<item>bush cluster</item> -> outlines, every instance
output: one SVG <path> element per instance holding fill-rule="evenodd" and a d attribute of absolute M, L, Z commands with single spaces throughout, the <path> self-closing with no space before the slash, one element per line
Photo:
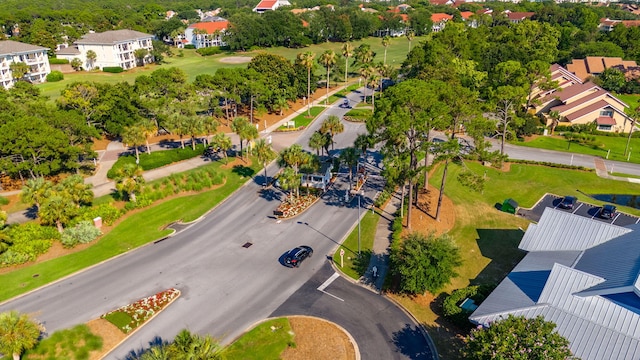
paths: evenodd
<path fill-rule="evenodd" d="M 94 240 L 101 235 L 101 231 L 93 225 L 92 221 L 81 221 L 73 227 L 69 227 L 65 229 L 61 237 L 61 242 L 65 248 L 70 248 L 74 247 L 79 244 L 83 244 L 88 243 Z"/>
<path fill-rule="evenodd" d="M 49 82 L 55 82 L 60 81 L 64 79 L 64 76 L 62 72 L 55 70 L 54 70 L 46 76 L 46 81 Z"/>
<path fill-rule="evenodd" d="M 125 70 L 121 67 L 104 67 L 102 68 L 103 72 L 114 73 L 120 73 L 124 71 Z"/>
<path fill-rule="evenodd" d="M 33 223 L 28 223 L 17 226 L 12 226 L 7 230 L 7 234 L 10 240 L 11 245 L 8 250 L 0 255 L 0 267 L 14 265 L 35 260 L 38 256 L 47 252 L 51 246 L 53 241 L 60 239 L 60 233 L 53 227 L 44 226 Z"/>
<path fill-rule="evenodd" d="M 196 50 L 196 53 L 200 54 L 202 56 L 207 56 L 216 55 L 222 53 L 222 50 L 218 47 L 207 47 L 205 48 L 201 48 Z"/>
<path fill-rule="evenodd" d="M 549 162 L 534 161 L 528 160 L 513 159 L 509 159 L 509 162 L 514 163 L 526 164 L 533 165 L 540 165 L 555 168 L 559 168 L 584 171 L 591 172 L 596 171 L 593 169 L 581 166 L 576 166 L 570 165 L 560 164 Z"/>
<path fill-rule="evenodd" d="M 0 205 L 8 205 L 10 201 L 9 200 L 9 199 L 3 196 L 0 196 Z"/>
<path fill-rule="evenodd" d="M 379 208 L 384 205 L 391 196 L 391 193 L 386 189 L 384 189 L 384 190 L 380 192 L 378 196 L 375 200 L 373 205 Z"/>
<path fill-rule="evenodd" d="M 184 44 L 184 49 L 196 49 L 196 46 L 193 44 L 186 44 L 185 46 Z"/>
<path fill-rule="evenodd" d="M 102 204 L 89 207 L 80 207 L 78 214 L 70 225 L 75 225 L 80 222 L 85 221 L 90 221 L 92 222 L 94 218 L 100 217 L 104 225 L 113 225 L 114 222 L 123 215 L 122 211 L 111 204 Z"/>

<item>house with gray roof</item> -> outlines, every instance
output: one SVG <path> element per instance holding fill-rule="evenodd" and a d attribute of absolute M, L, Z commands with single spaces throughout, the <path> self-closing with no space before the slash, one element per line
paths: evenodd
<path fill-rule="evenodd" d="M 153 49 L 152 41 L 154 36 L 137 31 L 124 29 L 125 30 L 116 30 L 99 33 L 90 33 L 83 36 L 78 40 L 74 42 L 73 46 L 61 50 L 57 52 L 57 57 L 67 59 L 71 61 L 76 58 L 82 60 L 83 68 L 88 70 L 107 67 L 121 67 L 125 70 L 144 65 L 153 61 L 151 53 Z M 136 57 L 136 51 L 140 49 L 146 50 L 146 55 L 140 59 Z M 93 51 L 96 55 L 96 59 L 91 59 L 86 56 L 89 51 Z"/>
<path fill-rule="evenodd" d="M 486 326 L 510 315 L 534 318 L 540 315 L 557 325 L 556 331 L 570 341 L 570 347 L 574 355 L 584 360 L 616 359 L 621 360 L 640 359 L 640 225 L 622 227 L 547 207 L 538 223 L 529 226 L 518 248 L 529 252 L 524 258 L 472 314 L 468 319 L 475 324 Z"/>
<path fill-rule="evenodd" d="M 47 76 L 51 71 L 47 53 L 49 49 L 39 46 L 8 40 L 0 41 L 0 84 L 6 89 L 12 87 L 15 82 L 19 80 L 24 80 L 35 83 L 40 83 L 45 81 Z M 29 68 L 28 72 L 20 79 L 15 78 L 9 66 L 13 63 L 25 63 Z"/>

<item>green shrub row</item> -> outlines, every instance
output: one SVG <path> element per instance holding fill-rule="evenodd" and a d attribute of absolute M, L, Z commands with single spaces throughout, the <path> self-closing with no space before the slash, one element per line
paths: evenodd
<path fill-rule="evenodd" d="M 216 55 L 222 53 L 222 50 L 218 47 L 207 47 L 205 48 L 200 48 L 196 50 L 196 53 L 200 54 L 202 56 L 207 56 Z"/>
<path fill-rule="evenodd" d="M 73 226 L 80 222 L 85 221 L 92 221 L 99 217 L 102 219 L 103 224 L 110 226 L 119 218 L 123 215 L 122 211 L 111 204 L 108 203 L 104 204 L 96 205 L 89 207 L 80 207 L 78 214 L 69 225 Z"/>
<path fill-rule="evenodd" d="M 63 64 L 69 64 L 69 60 L 67 59 L 49 58 L 49 63 L 52 64 L 60 65 Z"/>
<path fill-rule="evenodd" d="M 588 167 L 570 165 L 560 164 L 549 162 L 534 161 L 530 160 L 512 159 L 507 160 L 512 163 L 516 163 L 534 165 L 540 165 L 554 168 L 558 168 L 584 171 L 591 172 L 595 171 L 595 169 L 587 168 Z"/>
<path fill-rule="evenodd" d="M 384 189 L 384 190 L 380 192 L 378 196 L 375 200 L 374 202 L 374 206 L 380 208 L 388 201 L 391 196 L 391 192 L 386 189 Z"/>
<path fill-rule="evenodd" d="M 196 46 L 193 44 L 185 44 L 184 47 L 184 49 L 196 49 Z"/>
<path fill-rule="evenodd" d="M 9 200 L 9 199 L 3 196 L 0 196 L 0 205 L 8 205 L 10 201 Z"/>
<path fill-rule="evenodd" d="M 33 223 L 28 223 L 9 227 L 6 231 L 9 239 L 10 248 L 0 255 L 0 267 L 14 265 L 35 260 L 38 256 L 47 252 L 50 248 L 54 240 L 60 240 L 60 234 L 54 227 L 44 226 Z"/>
<path fill-rule="evenodd" d="M 114 73 L 120 73 L 124 71 L 125 70 L 121 67 L 104 67 L 102 68 L 103 72 Z"/>
<path fill-rule="evenodd" d="M 46 77 L 46 81 L 49 82 L 55 82 L 60 81 L 64 79 L 64 77 L 63 73 L 57 70 L 53 70 L 55 71 L 51 71 Z"/>
<path fill-rule="evenodd" d="M 146 171 L 154 169 L 177 162 L 193 158 L 202 155 L 204 151 L 204 144 L 197 144 L 195 151 L 189 146 L 187 146 L 183 149 L 181 148 L 169 150 L 155 151 L 150 154 L 144 153 L 140 154 L 140 159 L 139 166 Z M 136 160 L 135 155 L 129 155 L 127 156 L 121 156 L 107 173 L 107 177 L 110 179 L 115 179 L 119 170 L 126 164 L 135 164 Z"/>

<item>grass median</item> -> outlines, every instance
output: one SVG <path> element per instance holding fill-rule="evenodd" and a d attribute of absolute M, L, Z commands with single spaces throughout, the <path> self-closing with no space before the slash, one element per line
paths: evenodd
<path fill-rule="evenodd" d="M 529 141 L 521 142 L 515 142 L 514 145 L 543 149 L 582 154 L 600 157 L 604 159 L 635 163 L 640 163 L 640 138 L 632 138 L 629 145 L 630 152 L 625 155 L 625 151 L 627 140 L 626 136 L 605 136 L 593 135 L 595 141 L 590 144 L 582 144 L 574 142 L 569 142 L 566 138 L 559 136 L 541 136 Z"/>
<path fill-rule="evenodd" d="M 259 167 L 254 165 L 245 170 L 236 168 L 226 169 L 222 168 L 219 162 L 204 166 L 211 166 L 224 173 L 226 178 L 225 184 L 217 189 L 202 192 L 194 195 L 183 196 L 162 202 L 126 216 L 120 223 L 91 246 L 84 250 L 37 264 L 32 265 L 0 275 L 0 280 L 3 290 L 0 294 L 0 302 L 42 286 L 100 262 L 159 239 L 170 234 L 172 230 L 162 230 L 166 225 L 179 220 L 186 222 L 192 221 L 201 216 L 229 196 L 247 181 L 247 175 L 258 171 Z"/>
<path fill-rule="evenodd" d="M 380 212 L 364 209 L 360 210 L 366 212 L 360 222 L 360 256 L 358 256 L 358 227 L 357 225 L 333 255 L 333 260 L 343 273 L 356 280 L 365 274 L 369 264 L 376 232 L 378 222 L 380 218 Z M 340 250 L 344 250 L 344 262 L 343 267 L 341 261 Z"/>

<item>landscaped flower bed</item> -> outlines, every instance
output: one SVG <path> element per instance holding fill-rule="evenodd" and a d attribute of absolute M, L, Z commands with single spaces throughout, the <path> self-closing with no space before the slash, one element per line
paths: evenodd
<path fill-rule="evenodd" d="M 137 328 L 180 296 L 180 291 L 174 288 L 160 292 L 154 295 L 137 301 L 131 304 L 123 306 L 117 309 L 100 316 L 115 325 L 126 334 Z"/>
<path fill-rule="evenodd" d="M 287 197 L 279 206 L 276 211 L 279 215 L 277 216 L 280 218 L 287 218 L 292 217 L 302 212 L 312 205 L 318 198 L 318 195 L 311 193 L 307 195 L 303 195 L 296 197 Z"/>

